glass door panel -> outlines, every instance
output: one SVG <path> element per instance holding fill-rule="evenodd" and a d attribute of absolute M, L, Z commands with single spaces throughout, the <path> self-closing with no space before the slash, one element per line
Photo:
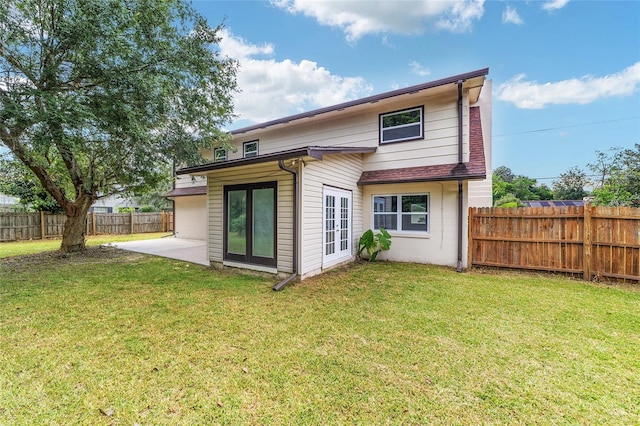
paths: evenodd
<path fill-rule="evenodd" d="M 228 253 L 242 255 L 246 255 L 246 238 L 247 234 L 246 223 L 246 205 L 247 199 L 245 190 L 228 191 L 228 205 L 227 228 L 227 249 Z"/>
<path fill-rule="evenodd" d="M 238 262 L 271 266 L 276 266 L 276 223 L 277 213 L 276 194 L 277 182 L 268 182 L 267 183 L 247 184 L 228 186 L 224 189 L 226 203 L 225 207 L 225 214 L 224 259 Z"/>
<path fill-rule="evenodd" d="M 324 246 L 323 255 L 323 263 L 329 264 L 349 258 L 351 254 L 351 208 L 352 194 L 348 191 L 325 187 L 323 191 L 324 195 L 323 230 L 323 242 Z"/>
<path fill-rule="evenodd" d="M 275 220 L 275 205 L 274 188 L 253 189 L 253 232 L 252 255 L 260 257 L 270 258 L 274 258 L 275 236 L 274 228 Z"/>
<path fill-rule="evenodd" d="M 325 195 L 325 256 L 329 256 L 335 254 L 335 227 L 336 223 L 335 216 L 335 195 Z"/>

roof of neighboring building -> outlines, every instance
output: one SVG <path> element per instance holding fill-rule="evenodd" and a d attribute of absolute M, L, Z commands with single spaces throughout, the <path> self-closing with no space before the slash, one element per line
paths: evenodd
<path fill-rule="evenodd" d="M 359 99 L 331 106 L 310 111 L 266 122 L 245 127 L 231 131 L 231 134 L 235 135 L 244 133 L 277 125 L 284 124 L 300 119 L 313 117 L 318 115 L 341 110 L 369 103 L 375 103 L 387 99 L 399 96 L 416 93 L 425 90 L 437 87 L 482 77 L 477 84 L 469 89 L 475 89 L 472 102 L 476 101 L 485 77 L 489 72 L 489 68 L 485 68 L 474 71 L 403 88 Z"/>
<path fill-rule="evenodd" d="M 530 201 L 522 201 L 525 207 L 551 207 L 574 206 L 578 207 L 586 205 L 584 200 L 532 200 Z"/>
<path fill-rule="evenodd" d="M 469 145 L 470 149 L 469 162 L 465 163 L 453 163 L 441 165 L 436 165 L 369 171 L 363 172 L 357 185 L 364 185 L 398 183 L 420 182 L 431 181 L 482 179 L 486 178 L 486 169 L 480 107 L 471 107 L 469 112 L 470 118 L 470 130 Z"/>

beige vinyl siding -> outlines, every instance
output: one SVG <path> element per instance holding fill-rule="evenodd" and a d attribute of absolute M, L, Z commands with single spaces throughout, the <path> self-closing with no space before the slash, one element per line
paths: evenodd
<path fill-rule="evenodd" d="M 224 233 L 223 224 L 223 208 L 224 204 L 223 195 L 223 189 L 225 185 L 247 184 L 251 183 L 277 181 L 277 258 L 277 269 L 279 273 L 291 273 L 293 269 L 293 180 L 292 175 L 279 169 L 277 163 L 266 163 L 258 165 L 238 167 L 230 169 L 222 169 L 208 174 L 209 224 L 209 257 L 211 262 L 223 263 L 223 237 Z"/>
<path fill-rule="evenodd" d="M 492 177 L 491 174 L 488 178 L 480 181 L 469 181 L 469 190 L 468 199 L 469 207 L 490 207 L 493 205 L 492 192 Z"/>
<path fill-rule="evenodd" d="M 323 121 L 305 123 L 304 119 L 285 128 L 270 128 L 245 134 L 236 135 L 233 143 L 238 149 L 236 153 L 228 152 L 228 159 L 242 158 L 242 142 L 259 139 L 259 154 L 267 154 L 301 147 L 314 146 L 378 147 L 377 152 L 366 156 L 364 162 L 364 170 L 373 170 L 453 163 L 458 162 L 458 137 L 457 94 L 448 94 L 428 97 L 424 96 L 411 97 L 402 101 L 384 102 L 373 104 L 363 110 L 327 118 Z M 379 145 L 379 114 L 396 111 L 424 105 L 424 120 L 425 138 L 420 140 L 385 144 Z M 463 149 L 464 161 L 468 161 L 468 98 L 463 99 Z"/>
<path fill-rule="evenodd" d="M 490 207 L 493 205 L 492 194 L 492 134 L 492 100 L 491 96 L 492 92 L 492 80 L 486 80 L 477 104 L 480 108 L 481 117 L 486 169 L 487 169 L 487 179 L 480 181 L 469 181 L 469 207 Z"/>
<path fill-rule="evenodd" d="M 355 255 L 358 240 L 363 231 L 362 224 L 362 189 L 356 185 L 362 171 L 362 155 L 330 155 L 325 157 L 323 161 L 310 161 L 302 168 L 302 218 L 301 237 L 304 242 L 301 252 L 302 262 L 300 273 L 303 278 L 322 272 L 323 266 L 323 247 L 322 243 L 323 221 L 323 190 L 324 186 L 350 191 L 352 195 L 352 233 L 351 237 L 352 249 L 352 254 Z"/>
<path fill-rule="evenodd" d="M 424 183 L 389 185 L 379 185 L 365 186 L 363 193 L 363 226 L 365 230 L 371 228 L 373 219 L 372 200 L 374 195 L 418 194 L 429 193 L 429 226 L 430 232 L 426 234 L 389 231 L 392 236 L 392 248 L 379 254 L 378 259 L 405 262 L 430 263 L 451 266 L 456 266 L 457 260 L 457 182 L 443 182 L 441 183 Z M 466 227 L 468 213 L 466 203 L 463 210 L 463 266 L 466 265 L 467 232 Z M 467 188 L 465 183 L 464 188 L 466 194 Z"/>
<path fill-rule="evenodd" d="M 259 139 L 259 154 L 265 154 L 309 146 L 337 146 L 364 147 L 377 146 L 378 138 L 378 130 L 377 125 L 378 115 L 377 111 L 371 111 L 363 114 L 354 114 L 339 116 L 318 124 L 308 124 L 300 123 L 290 128 L 276 129 L 267 129 L 259 134 L 251 134 L 254 136 L 237 135 L 233 143 L 240 148 L 237 153 L 230 153 L 229 158 L 242 158 L 241 148 L 244 141 Z"/>
<path fill-rule="evenodd" d="M 458 163 L 458 115 L 457 98 L 440 98 L 437 102 L 433 100 L 424 104 L 424 139 L 412 141 L 382 144 L 378 147 L 377 152 L 366 157 L 364 165 L 365 171 L 443 164 Z M 466 97 L 463 103 L 463 161 L 468 161 L 469 157 L 468 130 L 469 110 L 468 101 Z M 411 104 L 404 104 L 403 107 L 408 108 Z"/>
<path fill-rule="evenodd" d="M 206 176 L 200 176 L 182 175 L 178 175 L 175 179 L 175 188 L 185 188 L 197 186 L 206 186 Z"/>
<path fill-rule="evenodd" d="M 200 240 L 206 240 L 208 227 L 207 222 L 208 217 L 207 210 L 207 200 L 205 195 L 196 195 L 198 196 L 175 197 L 174 201 L 175 213 L 175 228 L 174 233 L 176 238 L 180 238 Z"/>

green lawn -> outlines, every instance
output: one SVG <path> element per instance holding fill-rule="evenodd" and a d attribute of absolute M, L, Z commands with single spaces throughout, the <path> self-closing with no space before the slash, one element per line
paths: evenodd
<path fill-rule="evenodd" d="M 0 243 L 0 258 L 21 255 L 37 253 L 59 249 L 61 244 L 61 239 L 47 239 L 43 240 L 33 240 L 4 243 Z M 86 242 L 87 246 L 93 246 L 110 243 L 151 239 L 155 239 L 170 235 L 172 233 L 144 233 L 142 234 L 112 235 L 104 235 L 90 236 L 86 238 Z"/>
<path fill-rule="evenodd" d="M 87 255 L 40 255 L 0 259 L 0 424 L 550 424 L 640 424 L 640 292 L 638 288 L 597 285 L 543 275 L 474 272 L 459 274 L 442 267 L 388 263 L 358 264 L 273 292 L 274 280 L 221 272 L 182 262 L 104 248 L 92 248 Z"/>

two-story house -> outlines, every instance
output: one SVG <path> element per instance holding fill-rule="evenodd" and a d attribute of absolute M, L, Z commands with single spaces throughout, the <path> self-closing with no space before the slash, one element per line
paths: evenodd
<path fill-rule="evenodd" d="M 468 206 L 491 206 L 491 83 L 487 80 L 488 68 L 462 74 L 242 128 L 232 131 L 236 153 L 218 149 L 208 153 L 211 162 L 178 170 L 179 180 L 171 194 L 175 202 L 177 237 L 207 239 L 208 257 L 213 266 L 245 268 L 303 279 L 354 259 L 359 238 L 366 229 L 386 228 L 392 236 L 392 248 L 380 255 L 380 259 L 450 265 L 461 269 L 467 266 L 467 218 Z"/>

